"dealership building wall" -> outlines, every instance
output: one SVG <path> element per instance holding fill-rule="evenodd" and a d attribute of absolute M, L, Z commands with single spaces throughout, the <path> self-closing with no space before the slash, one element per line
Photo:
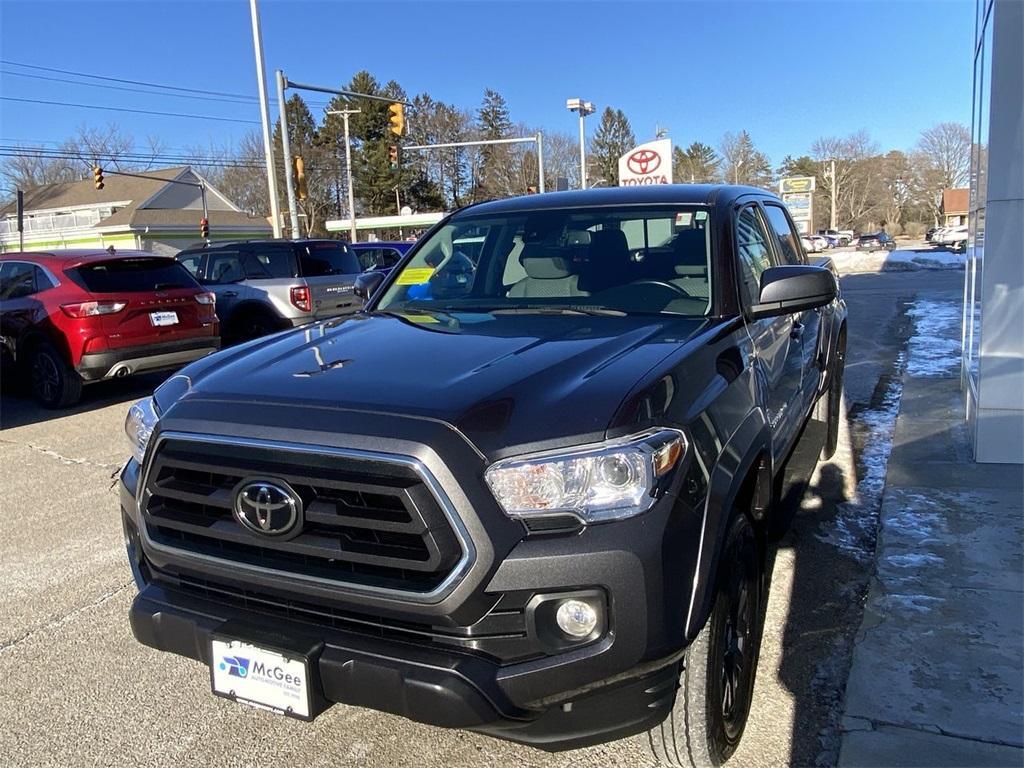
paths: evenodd
<path fill-rule="evenodd" d="M 966 402 L 966 415 L 977 461 L 1024 463 L 1024 139 L 1024 4 L 1018 0 L 977 0 L 973 87 L 971 185 L 969 209 L 968 263 L 965 277 L 962 381 Z"/>

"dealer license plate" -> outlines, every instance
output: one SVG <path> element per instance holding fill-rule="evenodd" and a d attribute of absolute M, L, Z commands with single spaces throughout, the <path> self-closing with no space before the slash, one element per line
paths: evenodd
<path fill-rule="evenodd" d="M 309 687 L 309 665 L 306 659 L 253 645 L 243 641 L 224 638 L 211 640 L 211 681 L 213 693 L 251 706 L 302 719 L 311 719 L 311 697 Z"/>
<path fill-rule="evenodd" d="M 151 312 L 150 315 L 151 324 L 154 326 L 170 326 L 178 323 L 179 319 L 177 313 L 173 311 L 167 311 L 163 312 Z"/>

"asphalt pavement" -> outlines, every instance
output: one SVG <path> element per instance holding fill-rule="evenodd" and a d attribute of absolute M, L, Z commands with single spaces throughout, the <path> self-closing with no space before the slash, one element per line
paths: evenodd
<path fill-rule="evenodd" d="M 38 408 L 5 381 L 0 402 L 0 477 L 4 533 L 0 541 L 0 762 L 6 765 L 291 766 L 601 766 L 647 764 L 647 746 L 642 738 L 554 755 L 473 734 L 429 728 L 393 716 L 337 705 L 310 725 L 283 719 L 211 696 L 208 671 L 199 664 L 140 646 L 131 635 L 126 616 L 135 591 L 124 557 L 118 507 L 111 477 L 128 454 L 121 427 L 130 402 L 149 393 L 161 377 L 149 377 L 87 387 L 82 404 L 68 412 L 51 413 Z M 909 332 L 907 305 L 920 295 L 955 300 L 962 294 L 963 272 L 894 273 L 851 277 L 842 281 L 850 308 L 846 423 L 837 457 L 819 468 L 777 553 L 752 716 L 743 743 L 730 766 L 832 765 L 837 760 L 842 699 L 855 635 L 862 618 L 885 468 L 896 414 L 888 407 Z"/>

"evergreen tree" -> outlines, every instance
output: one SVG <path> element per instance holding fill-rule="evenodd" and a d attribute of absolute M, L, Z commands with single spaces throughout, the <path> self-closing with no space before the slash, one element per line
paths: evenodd
<path fill-rule="evenodd" d="M 673 178 L 676 183 L 713 183 L 720 179 L 719 169 L 722 161 L 713 148 L 700 142 L 693 142 L 686 150 L 676 147 L 673 152 Z"/>
<path fill-rule="evenodd" d="M 510 153 L 507 145 L 488 145 L 480 148 L 475 194 L 476 199 L 486 199 L 510 196 L 514 191 L 510 188 L 509 179 Z M 477 115 L 477 128 L 480 139 L 489 140 L 508 138 L 512 127 L 508 106 L 503 96 L 494 90 L 485 89 L 483 101 Z"/>
<path fill-rule="evenodd" d="M 590 144 L 590 152 L 592 167 L 596 169 L 597 179 L 590 179 L 587 186 L 591 186 L 599 180 L 603 180 L 609 186 L 616 186 L 618 182 L 618 159 L 636 145 L 636 139 L 626 116 L 621 109 L 615 110 L 607 106 L 602 114 L 600 123 Z"/>
<path fill-rule="evenodd" d="M 772 187 L 772 171 L 770 163 L 766 155 L 756 149 L 748 132 L 744 130 L 739 134 L 725 133 L 722 144 L 722 155 L 724 159 L 724 182 L 732 184 L 742 184 L 767 188 Z"/>

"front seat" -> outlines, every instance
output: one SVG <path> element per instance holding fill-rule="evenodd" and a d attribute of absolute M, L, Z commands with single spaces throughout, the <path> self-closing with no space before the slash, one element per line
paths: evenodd
<path fill-rule="evenodd" d="M 634 279 L 625 232 L 617 229 L 601 229 L 591 233 L 591 237 L 588 253 L 583 288 L 592 294 L 608 289 L 628 284 Z"/>
<path fill-rule="evenodd" d="M 545 246 L 539 244 L 526 244 L 520 255 L 519 260 L 527 276 L 512 285 L 508 292 L 509 298 L 553 298 L 588 295 L 578 288 L 579 275 L 574 274 L 570 259 L 566 257 L 545 255 Z"/>

